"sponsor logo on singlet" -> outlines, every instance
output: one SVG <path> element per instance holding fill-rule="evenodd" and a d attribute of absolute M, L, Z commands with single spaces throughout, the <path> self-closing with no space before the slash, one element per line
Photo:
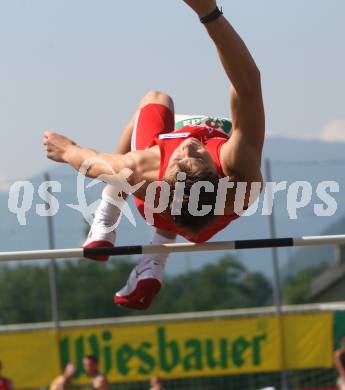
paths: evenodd
<path fill-rule="evenodd" d="M 190 116 L 186 115 L 180 116 L 178 114 L 177 119 L 175 126 L 175 130 L 179 130 L 185 126 L 200 126 L 210 128 L 224 133 L 229 136 L 232 128 L 232 124 L 230 120 L 222 118 L 219 118 L 211 116 Z"/>

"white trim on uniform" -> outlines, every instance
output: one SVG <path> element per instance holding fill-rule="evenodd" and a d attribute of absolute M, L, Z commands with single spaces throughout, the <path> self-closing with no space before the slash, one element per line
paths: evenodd
<path fill-rule="evenodd" d="M 163 134 L 160 134 L 159 137 L 160 140 L 169 139 L 173 139 L 186 138 L 192 133 L 167 133 Z"/>
<path fill-rule="evenodd" d="M 132 134 L 131 141 L 131 151 L 135 151 L 137 150 L 136 145 L 136 138 L 138 122 L 141 110 L 140 108 L 137 113 L 136 120 L 135 118 L 135 123 Z"/>

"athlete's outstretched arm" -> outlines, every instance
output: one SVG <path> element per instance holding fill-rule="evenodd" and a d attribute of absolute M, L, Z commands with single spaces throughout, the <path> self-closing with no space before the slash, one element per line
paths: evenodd
<path fill-rule="evenodd" d="M 52 160 L 57 162 L 66 163 L 72 166 L 74 169 L 79 170 L 83 164 L 87 164 L 87 170 L 86 175 L 91 178 L 97 178 L 102 175 L 112 175 L 115 173 L 119 173 L 122 169 L 128 168 L 135 172 L 135 163 L 130 153 L 124 155 L 118 154 L 112 154 L 100 153 L 95 150 L 80 147 L 74 142 L 65 136 L 51 132 L 45 132 L 44 137 L 44 144 L 46 149 L 47 157 Z M 135 180 L 134 176 L 131 180 Z"/>
<path fill-rule="evenodd" d="M 243 41 L 225 17 L 222 16 L 212 22 L 206 23 L 205 26 L 209 34 L 216 46 L 221 60 L 227 75 L 238 95 L 250 94 L 257 91 L 260 80 L 260 73 L 249 51 Z M 184 0 L 188 5 L 195 10 L 199 17 L 205 16 L 216 8 L 216 2 L 213 0 Z"/>
<path fill-rule="evenodd" d="M 205 25 L 209 35 L 214 42 L 225 71 L 233 87 L 231 94 L 231 114 L 234 128 L 232 137 L 223 149 L 222 159 L 228 175 L 245 176 L 257 176 L 251 173 L 254 165 L 259 168 L 264 137 L 265 119 L 261 87 L 261 79 L 259 70 L 244 42 L 224 16 L 220 16 L 219 18 Z M 216 7 L 216 2 L 212 0 L 184 0 L 200 17 L 208 16 Z M 242 172 L 234 172 L 238 169 Z"/>

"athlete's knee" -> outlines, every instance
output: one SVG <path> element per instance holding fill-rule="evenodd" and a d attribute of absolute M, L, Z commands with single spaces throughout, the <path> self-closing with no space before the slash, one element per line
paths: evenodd
<path fill-rule="evenodd" d="M 166 106 L 170 108 L 171 111 L 174 111 L 174 103 L 172 98 L 168 94 L 158 91 L 154 90 L 150 90 L 141 100 L 139 106 L 139 108 L 143 108 L 145 106 L 149 104 L 161 104 Z"/>

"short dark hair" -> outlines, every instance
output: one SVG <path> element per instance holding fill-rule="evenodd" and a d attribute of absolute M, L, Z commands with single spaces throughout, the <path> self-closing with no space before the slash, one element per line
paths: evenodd
<path fill-rule="evenodd" d="M 98 363 L 98 357 L 95 355 L 91 354 L 90 355 L 86 355 L 85 354 L 84 359 L 92 360 L 91 361 L 96 364 Z"/>
<path fill-rule="evenodd" d="M 197 233 L 203 230 L 206 226 L 210 224 L 215 217 L 214 213 L 217 197 L 217 193 L 220 176 L 215 172 L 211 170 L 205 170 L 196 172 L 192 172 L 188 170 L 182 170 L 186 174 L 184 194 L 183 195 L 183 199 L 180 199 L 182 206 L 180 215 L 172 215 L 172 210 L 175 193 L 176 185 L 178 181 L 177 178 L 178 173 L 171 177 L 165 178 L 164 179 L 170 186 L 170 196 L 168 208 L 168 211 L 173 221 L 178 227 L 187 229 L 193 233 Z M 198 216 L 192 215 L 189 211 L 190 194 L 193 185 L 201 181 L 208 182 L 212 184 L 214 188 L 214 192 L 208 192 L 201 186 L 197 210 L 200 211 L 204 205 L 211 206 L 210 212 L 202 216 Z"/>

